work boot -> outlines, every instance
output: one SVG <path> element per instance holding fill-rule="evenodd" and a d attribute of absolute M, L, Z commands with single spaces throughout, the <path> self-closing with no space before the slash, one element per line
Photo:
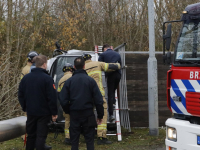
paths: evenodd
<path fill-rule="evenodd" d="M 52 147 L 45 144 L 44 147 L 45 150 L 49 150 L 53 148 Z"/>
<path fill-rule="evenodd" d="M 98 145 L 102 145 L 111 144 L 112 142 L 107 139 L 108 138 L 98 137 L 97 142 Z"/>
<path fill-rule="evenodd" d="M 65 139 L 64 143 L 68 145 L 71 145 L 71 142 L 69 138 L 65 138 Z"/>
<path fill-rule="evenodd" d="M 113 115 L 110 115 L 109 118 L 109 122 L 113 122 L 115 119 Z"/>

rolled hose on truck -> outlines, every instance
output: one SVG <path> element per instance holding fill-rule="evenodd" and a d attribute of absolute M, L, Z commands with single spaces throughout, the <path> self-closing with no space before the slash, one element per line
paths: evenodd
<path fill-rule="evenodd" d="M 24 135 L 26 132 L 26 123 L 27 117 L 23 116 L 19 116 L 21 117 L 18 117 L 7 120 L 0 121 L 0 142 L 1 142 L 13 139 L 22 136 L 20 135 Z"/>

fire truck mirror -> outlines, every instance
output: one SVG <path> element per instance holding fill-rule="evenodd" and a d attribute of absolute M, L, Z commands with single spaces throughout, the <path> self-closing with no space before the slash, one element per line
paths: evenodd
<path fill-rule="evenodd" d="M 169 51 L 168 50 L 167 54 L 163 55 L 163 59 L 164 65 L 165 63 L 169 65 L 171 64 L 171 52 Z"/>
<path fill-rule="evenodd" d="M 167 52 L 166 56 L 166 60 L 167 64 L 171 64 L 171 52 Z"/>
<path fill-rule="evenodd" d="M 167 28 L 167 32 L 165 37 L 166 41 L 166 48 L 169 52 L 170 49 L 171 39 L 171 24 L 168 24 Z"/>

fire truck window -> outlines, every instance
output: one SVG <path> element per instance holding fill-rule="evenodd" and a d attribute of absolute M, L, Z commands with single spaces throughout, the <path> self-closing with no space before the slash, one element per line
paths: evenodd
<path fill-rule="evenodd" d="M 183 27 L 182 32 L 179 39 L 177 47 L 177 50 L 176 59 L 185 59 L 196 60 L 200 58 L 200 26 L 199 22 L 188 22 L 190 23 L 185 23 Z"/>
<path fill-rule="evenodd" d="M 200 57 L 200 22 L 197 28 L 196 33 L 197 37 L 196 35 L 197 39 L 197 57 Z"/>

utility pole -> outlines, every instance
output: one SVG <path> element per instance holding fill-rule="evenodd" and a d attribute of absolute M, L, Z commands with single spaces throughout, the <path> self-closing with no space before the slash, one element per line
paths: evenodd
<path fill-rule="evenodd" d="M 149 29 L 149 50 L 148 67 L 148 98 L 149 116 L 149 134 L 158 136 L 159 135 L 158 124 L 158 92 L 157 73 L 157 61 L 155 57 L 155 39 L 154 20 L 154 0 L 148 0 L 148 11 Z"/>

